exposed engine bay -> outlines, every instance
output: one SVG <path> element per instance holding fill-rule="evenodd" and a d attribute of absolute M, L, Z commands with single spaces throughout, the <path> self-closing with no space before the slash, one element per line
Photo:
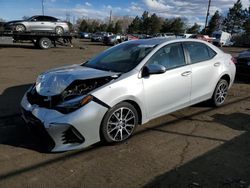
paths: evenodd
<path fill-rule="evenodd" d="M 104 78 L 99 78 L 88 80 L 80 81 L 82 80 L 77 80 L 75 81 L 71 84 L 63 91 L 61 95 L 62 99 L 62 101 L 66 101 L 74 98 L 80 96 L 84 95 L 97 88 L 107 83 L 113 79 L 112 77 L 108 77 Z"/>
<path fill-rule="evenodd" d="M 27 93 L 27 97 L 28 101 L 32 104 L 35 104 L 41 107 L 50 108 L 48 109 L 53 109 L 59 104 L 77 97 L 85 95 L 97 88 L 102 86 L 109 82 L 118 77 L 107 76 L 109 77 L 104 77 L 92 79 L 84 80 L 76 80 L 71 83 L 61 94 L 50 96 L 43 96 L 38 93 L 36 89 L 36 85 L 34 84 L 31 90 Z"/>

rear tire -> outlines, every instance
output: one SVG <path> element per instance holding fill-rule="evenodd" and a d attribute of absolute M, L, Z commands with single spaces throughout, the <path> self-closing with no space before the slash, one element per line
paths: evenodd
<path fill-rule="evenodd" d="M 55 29 L 55 33 L 59 35 L 63 35 L 64 34 L 64 30 L 61 26 L 57 26 Z"/>
<path fill-rule="evenodd" d="M 103 140 L 108 143 L 117 143 L 122 142 L 126 140 L 131 137 L 135 130 L 138 124 L 138 115 L 137 111 L 134 107 L 134 106 L 129 103 L 125 102 L 123 102 L 118 104 L 109 110 L 105 115 L 101 125 L 100 133 Z"/>
<path fill-rule="evenodd" d="M 217 84 L 212 97 L 211 100 L 212 105 L 218 107 L 223 105 L 227 96 L 228 92 L 228 88 L 229 84 L 226 80 L 222 79 L 221 78 Z"/>
<path fill-rule="evenodd" d="M 48 38 L 44 37 L 38 40 L 40 41 L 38 43 L 40 48 L 43 49 L 49 49 L 51 47 L 52 43 L 50 39 Z"/>

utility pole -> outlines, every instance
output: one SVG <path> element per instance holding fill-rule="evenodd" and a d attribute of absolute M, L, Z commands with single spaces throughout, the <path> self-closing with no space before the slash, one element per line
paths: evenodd
<path fill-rule="evenodd" d="M 44 0 L 42 0 L 42 15 L 44 15 Z"/>
<path fill-rule="evenodd" d="M 112 10 L 110 10 L 110 13 L 109 24 L 111 24 L 112 18 Z"/>
<path fill-rule="evenodd" d="M 209 15 L 210 8 L 211 4 L 211 0 L 209 0 L 207 12 L 205 24 L 205 28 L 204 29 L 206 33 L 206 29 Z"/>

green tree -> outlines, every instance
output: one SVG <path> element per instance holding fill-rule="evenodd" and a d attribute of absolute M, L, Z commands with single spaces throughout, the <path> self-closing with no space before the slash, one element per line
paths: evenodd
<path fill-rule="evenodd" d="M 87 31 L 90 32 L 96 32 L 100 30 L 99 26 L 100 26 L 99 22 L 96 20 L 94 20 L 90 23 L 92 24 L 89 24 L 89 29 L 90 28 L 91 25 L 91 31 L 90 29 Z"/>
<path fill-rule="evenodd" d="M 88 31 L 89 26 L 86 20 L 84 18 L 81 22 L 79 27 L 79 31 L 86 32 Z"/>
<path fill-rule="evenodd" d="M 221 14 L 220 16 L 218 9 L 211 18 L 208 25 L 206 29 L 206 34 L 208 35 L 212 35 L 212 33 L 220 28 L 221 22 L 221 17 L 222 19 Z"/>
<path fill-rule="evenodd" d="M 177 34 L 184 33 L 185 29 L 185 24 L 182 20 L 181 18 L 177 18 L 173 19 L 173 20 L 171 24 L 171 29 L 170 31 L 175 34 Z"/>
<path fill-rule="evenodd" d="M 116 33 L 122 33 L 122 30 L 121 21 L 118 20 L 115 24 L 113 32 Z"/>
<path fill-rule="evenodd" d="M 140 31 L 144 31 L 141 33 L 148 34 L 149 34 L 150 28 L 150 17 L 148 12 L 146 11 L 144 11 L 141 18 L 141 24 Z"/>
<path fill-rule="evenodd" d="M 128 26 L 128 33 L 135 34 L 136 33 L 140 33 L 141 32 L 140 28 L 141 24 L 141 19 L 137 16 L 133 19 L 132 23 Z"/>
<path fill-rule="evenodd" d="M 195 25 L 193 25 L 189 28 L 188 28 L 186 32 L 192 34 L 197 34 L 200 30 L 201 26 L 196 23 L 193 24 Z"/>
<path fill-rule="evenodd" d="M 229 11 L 225 20 L 224 19 L 224 24 L 226 31 L 232 34 L 235 33 L 239 32 L 240 28 L 241 30 L 244 22 L 244 12 L 242 7 L 242 3 L 241 0 L 237 0 L 237 1 L 232 8 L 229 8 Z"/>
<path fill-rule="evenodd" d="M 162 20 L 155 14 L 154 14 L 150 17 L 149 22 L 149 34 L 152 34 L 159 33 L 162 26 Z"/>
<path fill-rule="evenodd" d="M 250 18 L 248 18 L 245 22 L 243 26 L 244 29 L 246 34 L 249 36 L 250 36 Z"/>
<path fill-rule="evenodd" d="M 245 9 L 244 13 L 245 21 L 243 25 L 243 29 L 244 29 L 246 34 L 249 36 L 250 36 L 250 5 L 248 9 Z"/>
<path fill-rule="evenodd" d="M 172 24 L 171 20 L 167 19 L 165 19 L 162 26 L 161 31 L 162 32 L 166 33 L 170 33 L 171 31 L 171 22 Z"/>
<path fill-rule="evenodd" d="M 107 24 L 103 23 L 101 25 L 100 23 L 99 30 L 102 31 L 107 31 L 107 26 L 108 28 Z"/>
<path fill-rule="evenodd" d="M 113 22 L 112 22 L 108 24 L 107 28 L 107 32 L 114 32 L 114 26 Z"/>

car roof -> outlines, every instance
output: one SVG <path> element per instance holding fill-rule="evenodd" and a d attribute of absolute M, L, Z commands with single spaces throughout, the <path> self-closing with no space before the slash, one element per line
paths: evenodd
<path fill-rule="evenodd" d="M 171 40 L 172 39 L 164 38 L 152 38 L 148 39 L 146 39 L 132 40 L 127 42 L 132 43 L 133 43 L 145 45 L 158 45 L 166 42 Z"/>
<path fill-rule="evenodd" d="M 203 41 L 198 39 L 187 39 L 171 38 L 151 38 L 150 39 L 146 39 L 132 40 L 127 42 L 132 43 L 133 43 L 145 45 L 158 45 L 168 42 L 186 42 L 184 41 L 189 42 L 187 41 L 191 42 L 194 42 L 207 43 Z"/>
<path fill-rule="evenodd" d="M 54 18 L 56 17 L 46 15 L 36 15 L 32 16 L 32 18 L 37 17 L 47 17 Z M 56 18 L 56 19 L 57 19 L 58 18 Z"/>

